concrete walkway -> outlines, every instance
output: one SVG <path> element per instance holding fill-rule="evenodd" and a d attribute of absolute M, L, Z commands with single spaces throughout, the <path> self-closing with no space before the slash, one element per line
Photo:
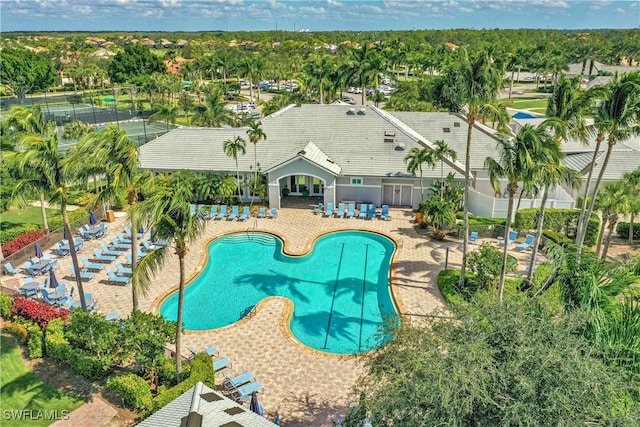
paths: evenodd
<path fill-rule="evenodd" d="M 107 425 L 118 415 L 116 410 L 108 403 L 102 399 L 94 396 L 91 401 L 81 406 L 77 409 L 68 414 L 68 418 L 57 421 L 49 426 L 51 427 L 101 427 Z"/>

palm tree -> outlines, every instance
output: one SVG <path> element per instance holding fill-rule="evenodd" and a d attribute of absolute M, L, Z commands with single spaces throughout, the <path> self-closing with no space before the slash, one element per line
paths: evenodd
<path fill-rule="evenodd" d="M 238 158 L 239 154 L 246 155 L 246 142 L 241 136 L 237 136 L 233 139 L 228 139 L 223 142 L 223 148 L 224 152 L 228 157 L 232 157 L 235 159 L 238 197 L 241 198 L 240 179 L 239 173 Z"/>
<path fill-rule="evenodd" d="M 157 111 L 148 117 L 148 123 L 152 123 L 159 120 L 165 120 L 168 131 L 169 129 L 169 124 L 175 125 L 176 119 L 179 112 L 179 107 L 173 104 L 157 104 L 153 107 Z"/>
<path fill-rule="evenodd" d="M 604 185 L 598 195 L 596 202 L 596 208 L 602 212 L 602 225 L 596 248 L 596 254 L 599 258 L 606 259 L 606 258 L 616 225 L 622 213 L 628 209 L 628 199 L 626 196 L 626 190 L 622 182 L 618 181 Z M 609 230 L 606 240 L 604 238 L 605 230 Z M 605 242 L 603 250 L 602 248 L 603 240 Z"/>
<path fill-rule="evenodd" d="M 201 216 L 191 214 L 191 203 L 196 191 L 194 173 L 186 171 L 179 171 L 169 176 L 165 176 L 157 180 L 157 185 L 147 199 L 138 203 L 131 209 L 129 214 L 132 224 L 146 221 L 159 239 L 166 240 L 169 244 L 153 250 L 140 260 L 133 272 L 132 279 L 138 281 L 143 288 L 150 286 L 154 275 L 164 264 L 171 251 L 177 255 L 179 263 L 179 288 L 176 339 L 176 364 L 178 383 L 182 380 L 181 342 L 184 305 L 184 294 L 186 278 L 185 257 L 188 252 L 188 244 L 198 238 L 205 226 L 205 219 Z"/>
<path fill-rule="evenodd" d="M 267 137 L 263 130 L 259 121 L 250 121 L 249 124 L 249 128 L 247 131 L 247 135 L 251 143 L 253 143 L 254 149 L 254 191 L 257 184 L 258 178 L 257 150 L 257 143 L 262 139 L 266 141 Z M 250 203 L 253 204 L 253 196 Z"/>
<path fill-rule="evenodd" d="M 629 213 L 630 217 L 629 230 L 629 244 L 633 247 L 634 229 L 634 219 L 636 215 L 640 214 L 640 166 L 639 168 L 631 172 L 624 173 L 623 178 L 623 183 L 625 184 L 626 194 L 629 199 Z"/>
<path fill-rule="evenodd" d="M 404 159 L 405 163 L 407 163 L 407 171 L 414 176 L 418 170 L 420 174 L 421 200 L 424 200 L 423 171 L 423 164 L 427 163 L 430 167 L 435 165 L 435 161 L 432 150 L 428 148 L 421 149 L 417 147 L 412 148 Z"/>
<path fill-rule="evenodd" d="M 637 119 L 640 112 L 640 72 L 635 71 L 616 78 L 610 85 L 610 94 L 597 108 L 594 122 L 594 126 L 601 135 L 607 134 L 607 151 L 594 186 L 593 193 L 587 211 L 577 235 L 576 244 L 580 255 L 586 232 L 588 220 L 592 214 L 599 187 L 611 156 L 612 150 L 618 141 L 627 139 L 634 133 L 639 133 Z"/>
<path fill-rule="evenodd" d="M 457 49 L 457 61 L 452 62 L 453 66 L 448 71 L 450 79 L 456 83 L 451 89 L 457 93 L 466 109 L 466 120 L 468 124 L 466 142 L 465 165 L 465 183 L 464 192 L 465 196 L 464 213 L 463 259 L 459 284 L 460 287 L 464 286 L 464 282 L 469 231 L 469 208 L 468 198 L 471 176 L 470 169 L 472 134 L 476 119 L 479 117 L 481 110 L 494 101 L 502 85 L 503 72 L 501 68 L 496 65 L 493 59 L 487 51 L 482 51 L 472 58 L 468 55 L 465 49 Z"/>
<path fill-rule="evenodd" d="M 443 169 L 444 159 L 448 159 L 454 163 L 457 159 L 457 152 L 448 146 L 444 140 L 438 140 L 434 142 L 434 148 L 432 148 L 431 160 L 435 163 L 439 161 L 441 168 L 441 173 L 440 177 L 441 187 L 440 196 L 443 200 L 444 188 L 444 180 Z"/>
<path fill-rule="evenodd" d="M 366 87 L 373 81 L 377 86 L 377 78 L 380 72 L 384 71 L 384 59 L 375 47 L 371 48 L 368 43 L 365 42 L 362 47 L 350 49 L 348 52 L 349 61 L 342 67 L 343 80 L 354 85 L 362 88 L 361 103 L 365 106 Z"/>
<path fill-rule="evenodd" d="M 231 122 L 233 113 L 228 109 L 226 108 L 222 98 L 222 90 L 218 87 L 214 87 L 205 97 L 205 105 L 199 105 L 195 107 L 195 111 L 192 122 L 196 125 L 201 126 L 218 127 Z"/>
<path fill-rule="evenodd" d="M 528 180 L 532 175 L 531 171 L 534 167 L 536 160 L 540 157 L 539 153 L 544 139 L 544 131 L 533 127 L 529 125 L 525 125 L 514 138 L 502 133 L 498 139 L 499 161 L 487 156 L 485 162 L 485 167 L 488 171 L 491 184 L 496 192 L 502 193 L 500 179 L 506 179 L 509 197 L 504 238 L 504 247 L 498 293 L 499 302 L 502 302 L 503 293 L 508 257 L 508 238 L 512 221 L 514 198 L 519 188 L 519 182 Z"/>

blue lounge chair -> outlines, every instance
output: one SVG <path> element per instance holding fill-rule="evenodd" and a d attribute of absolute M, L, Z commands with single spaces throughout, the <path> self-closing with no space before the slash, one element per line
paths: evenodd
<path fill-rule="evenodd" d="M 105 320 L 110 321 L 114 321 L 118 319 L 119 315 L 117 312 L 112 312 L 105 315 Z"/>
<path fill-rule="evenodd" d="M 230 367 L 231 367 L 231 362 L 228 358 L 224 357 L 213 362 L 214 371 L 216 372 L 223 369 Z"/>
<path fill-rule="evenodd" d="M 147 252 L 147 253 L 160 248 L 161 246 L 153 244 L 150 244 L 146 239 L 142 239 L 142 241 L 141 242 L 144 247 L 145 252 Z"/>
<path fill-rule="evenodd" d="M 266 208 L 264 207 L 262 207 L 259 209 L 258 218 L 265 218 L 266 216 Z"/>
<path fill-rule="evenodd" d="M 79 231 L 80 234 L 82 239 L 86 240 L 90 240 L 94 238 L 94 235 L 91 234 L 87 231 L 81 228 Z"/>
<path fill-rule="evenodd" d="M 137 254 L 139 259 L 143 258 L 144 257 L 149 253 L 147 252 L 143 252 L 138 246 L 137 250 Z"/>
<path fill-rule="evenodd" d="M 243 211 L 242 213 L 238 219 L 238 221 L 243 221 L 247 219 L 250 213 L 250 208 L 249 206 L 245 206 L 243 207 Z"/>
<path fill-rule="evenodd" d="M 213 219 L 217 216 L 218 212 L 218 206 L 217 204 L 211 206 L 209 213 L 205 218 L 208 220 Z"/>
<path fill-rule="evenodd" d="M 278 212 L 277 213 L 277 208 L 272 208 L 269 215 L 269 218 L 273 219 L 277 218 Z"/>
<path fill-rule="evenodd" d="M 337 212 L 336 213 L 336 217 L 338 217 L 343 218 L 345 214 L 345 207 L 344 203 L 339 203 Z"/>
<path fill-rule="evenodd" d="M 513 230 L 511 231 L 510 231 L 508 236 L 507 245 L 508 245 L 514 242 L 517 237 L 517 231 Z M 499 245 L 501 246 L 505 244 L 504 239 L 505 238 L 499 238 Z"/>
<path fill-rule="evenodd" d="M 129 282 L 130 278 L 116 275 L 116 274 L 113 270 L 109 269 L 107 271 L 110 282 L 115 283 L 119 283 L 126 284 Z"/>
<path fill-rule="evenodd" d="M 81 270 L 80 275 L 81 280 L 90 280 L 94 278 L 96 274 L 86 271 L 82 271 Z M 71 276 L 76 279 L 76 274 L 75 269 L 73 265 L 71 265 L 70 268 L 71 272 Z"/>
<path fill-rule="evenodd" d="M 240 387 L 234 390 L 232 396 L 234 400 L 238 401 L 242 401 L 246 399 L 254 392 L 258 391 L 262 388 L 262 384 L 257 381 L 248 384 Z"/>
<path fill-rule="evenodd" d="M 191 354 L 192 357 L 194 357 L 199 353 L 203 352 L 210 356 L 211 357 L 217 357 L 219 353 L 219 352 L 216 348 L 212 347 L 209 347 L 204 350 L 200 351 L 193 350 L 192 348 L 188 348 L 188 350 Z"/>
<path fill-rule="evenodd" d="M 113 261 L 117 258 L 114 256 L 102 254 L 97 248 L 93 250 L 94 255 L 94 259 L 99 260 L 97 261 L 109 262 Z"/>
<path fill-rule="evenodd" d="M 227 216 L 226 220 L 235 220 L 238 216 L 239 206 L 235 205 L 232 208 L 232 213 Z"/>
<path fill-rule="evenodd" d="M 99 271 L 103 269 L 104 269 L 104 265 L 90 262 L 87 257 L 82 257 L 81 260 L 85 269 L 90 270 L 95 270 Z"/>
<path fill-rule="evenodd" d="M 327 217 L 331 217 L 334 213 L 334 205 L 332 202 L 328 202 L 330 203 L 327 203 L 326 209 L 323 216 Z"/>
<path fill-rule="evenodd" d="M 130 245 L 132 242 L 130 238 L 126 237 L 120 232 L 119 233 L 118 231 L 117 236 L 118 239 L 121 243 Z"/>
<path fill-rule="evenodd" d="M 104 236 L 107 232 L 108 231 L 108 227 L 103 223 L 101 222 L 99 226 L 99 230 L 98 231 L 94 233 L 95 238 L 99 238 Z"/>
<path fill-rule="evenodd" d="M 228 390 L 233 390 L 251 382 L 255 381 L 255 377 L 251 372 L 247 371 L 234 377 L 229 377 L 223 370 L 223 374 L 225 378 L 223 382 L 223 387 Z"/>
<path fill-rule="evenodd" d="M 191 215 L 196 215 L 197 212 L 197 208 L 195 204 L 191 204 L 190 207 L 190 211 Z"/>
<path fill-rule="evenodd" d="M 117 250 L 121 250 L 125 251 L 129 249 L 131 244 L 132 243 L 126 244 L 119 241 L 114 237 L 112 237 L 111 240 L 112 246 Z"/>
<path fill-rule="evenodd" d="M 100 246 L 102 250 L 102 252 L 106 255 L 118 257 L 124 250 L 116 249 L 109 249 L 106 245 L 105 243 L 101 243 Z"/>
<path fill-rule="evenodd" d="M 124 276 L 128 276 L 132 274 L 132 268 L 130 268 L 124 267 L 120 261 L 116 260 L 114 264 L 120 273 Z"/>
<path fill-rule="evenodd" d="M 227 214 L 227 205 L 221 205 L 220 211 L 215 218 L 216 220 L 220 220 L 224 218 Z"/>
<path fill-rule="evenodd" d="M 355 213 L 355 204 L 353 203 L 349 203 L 348 205 L 348 209 L 346 215 L 347 218 L 351 218 L 354 217 Z"/>
<path fill-rule="evenodd" d="M 386 220 L 390 219 L 389 216 L 389 206 L 387 205 L 382 205 L 380 217 L 381 220 Z"/>
<path fill-rule="evenodd" d="M 322 202 L 321 202 L 319 204 L 318 202 L 317 208 L 316 206 L 313 211 L 315 215 L 316 214 L 323 212 L 324 206 Z"/>
<path fill-rule="evenodd" d="M 14 268 L 10 262 L 8 262 L 4 264 L 5 269 L 8 275 L 13 275 L 17 273 L 18 271 L 18 270 Z"/>
<path fill-rule="evenodd" d="M 477 243 L 478 236 L 478 232 L 476 231 L 472 231 L 469 238 L 469 243 Z"/>
<path fill-rule="evenodd" d="M 58 242 L 55 246 L 56 254 L 59 256 L 66 256 L 69 252 L 69 251 L 63 248 L 63 242 Z"/>
<path fill-rule="evenodd" d="M 376 215 L 376 205 L 374 204 L 370 204 L 368 210 L 367 219 L 373 219 Z"/>
<path fill-rule="evenodd" d="M 367 216 L 367 204 L 360 204 L 358 218 L 366 218 Z"/>
<path fill-rule="evenodd" d="M 533 245 L 534 240 L 534 236 L 527 233 L 525 242 L 517 244 L 516 247 L 518 249 L 524 250 L 532 247 Z"/>

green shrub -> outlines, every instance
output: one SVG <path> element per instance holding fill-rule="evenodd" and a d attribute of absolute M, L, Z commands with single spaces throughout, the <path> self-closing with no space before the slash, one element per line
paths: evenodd
<path fill-rule="evenodd" d="M 33 359 L 37 358 L 41 358 L 43 355 L 43 334 L 42 330 L 39 326 L 35 325 L 28 328 L 29 335 L 28 342 L 29 353 L 29 357 Z"/>
<path fill-rule="evenodd" d="M 111 367 L 111 360 L 107 358 L 99 358 L 84 350 L 76 348 L 70 348 L 68 352 L 68 361 L 73 370 L 89 380 L 96 380 L 105 377 L 108 373 Z"/>
<path fill-rule="evenodd" d="M 83 220 L 86 222 L 89 214 L 88 210 L 84 208 L 79 208 L 72 211 L 68 211 L 68 217 L 70 224 L 74 224 Z M 57 215 L 49 219 L 49 227 L 51 231 L 62 230 L 64 223 L 61 215 Z"/>
<path fill-rule="evenodd" d="M 3 293 L 5 292 L 0 292 L 0 315 L 3 319 L 7 319 L 10 318 L 11 314 L 11 308 L 13 304 L 14 300 L 12 297 L 7 294 Z"/>
<path fill-rule="evenodd" d="M 192 360 L 190 364 L 190 373 L 189 378 L 193 378 L 195 377 L 197 381 L 201 381 L 206 385 L 212 388 L 215 388 L 215 372 L 213 368 L 213 364 L 210 356 L 206 353 L 202 352 L 197 354 Z"/>
<path fill-rule="evenodd" d="M 68 355 L 71 350 L 71 346 L 64 336 L 64 324 L 62 319 L 59 318 L 49 321 L 44 339 L 46 356 L 58 361 L 65 361 L 68 359 Z"/>
<path fill-rule="evenodd" d="M 9 242 L 26 233 L 41 229 L 37 224 L 24 224 L 22 225 L 16 226 L 6 230 L 2 230 L 0 238 L 0 244 L 4 245 Z"/>
<path fill-rule="evenodd" d="M 446 302 L 452 305 L 457 305 L 464 301 L 460 297 L 457 291 L 457 285 L 459 280 L 460 274 L 460 270 L 443 270 L 439 272 L 437 280 L 438 286 Z"/>
<path fill-rule="evenodd" d="M 630 223 L 626 222 L 618 222 L 616 228 L 616 232 L 620 238 L 627 239 L 629 238 Z M 633 240 L 640 239 L 640 223 L 634 223 L 633 228 Z"/>
<path fill-rule="evenodd" d="M 545 209 L 544 230 L 549 230 L 558 233 L 564 233 L 567 237 L 574 238 L 576 233 L 580 211 L 579 209 L 563 209 L 549 208 Z M 536 228 L 539 212 L 539 208 L 528 208 L 516 211 L 513 227 L 517 229 L 522 229 L 531 230 Z M 592 215 L 587 225 L 587 229 L 584 242 L 586 246 L 591 246 L 595 244 L 600 228 L 600 218 L 596 215 Z"/>
<path fill-rule="evenodd" d="M 127 374 L 112 378 L 107 380 L 107 387 L 116 392 L 121 398 L 125 406 L 135 409 L 139 409 L 147 407 L 151 404 L 152 400 L 150 385 L 142 378 L 134 374 Z"/>
<path fill-rule="evenodd" d="M 177 398 L 196 384 L 198 380 L 190 377 L 173 387 L 165 390 L 156 396 L 152 401 L 150 406 L 141 414 L 141 418 L 145 418 L 147 417 Z"/>
<path fill-rule="evenodd" d="M 23 344 L 27 342 L 28 336 L 28 332 L 27 327 L 19 323 L 15 322 L 9 324 L 6 328 L 7 331 L 15 336 Z"/>
<path fill-rule="evenodd" d="M 469 283 L 469 287 L 465 285 L 465 291 L 474 293 L 479 289 L 485 289 L 491 286 L 497 286 L 499 277 L 502 269 L 502 260 L 503 254 L 501 250 L 493 246 L 489 243 L 483 243 L 479 249 L 468 254 L 467 259 L 467 266 L 471 272 L 475 273 L 475 277 L 470 280 L 464 280 Z M 511 272 L 515 270 L 515 266 L 507 264 L 507 273 Z"/>
<path fill-rule="evenodd" d="M 568 245 L 573 244 L 573 240 L 569 238 L 563 234 L 561 233 L 547 230 L 543 232 L 543 236 L 557 244 L 564 246 Z"/>
<path fill-rule="evenodd" d="M 171 387 L 177 385 L 177 376 L 176 363 L 174 359 L 165 357 L 164 356 L 158 360 L 158 379 L 160 384 L 166 386 Z M 188 366 L 190 365 L 186 365 L 185 368 Z"/>

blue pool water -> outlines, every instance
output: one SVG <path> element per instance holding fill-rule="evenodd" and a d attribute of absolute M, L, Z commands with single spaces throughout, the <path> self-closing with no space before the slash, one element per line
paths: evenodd
<path fill-rule="evenodd" d="M 188 330 L 204 330 L 218 328 L 235 323 L 263 299 L 270 296 L 287 297 L 295 304 L 290 329 L 297 339 L 308 346 L 321 351 L 342 354 L 355 354 L 371 350 L 379 345 L 378 328 L 386 317 L 396 318 L 396 311 L 389 290 L 389 269 L 395 246 L 388 238 L 374 233 L 353 231 L 325 234 L 315 242 L 312 252 L 303 257 L 290 257 L 282 253 L 282 241 L 273 235 L 261 233 L 240 233 L 224 236 L 212 242 L 208 248 L 209 261 L 203 271 L 185 290 L 184 326 Z M 161 314 L 169 320 L 177 320 L 177 292 L 168 297 L 161 307 Z"/>

